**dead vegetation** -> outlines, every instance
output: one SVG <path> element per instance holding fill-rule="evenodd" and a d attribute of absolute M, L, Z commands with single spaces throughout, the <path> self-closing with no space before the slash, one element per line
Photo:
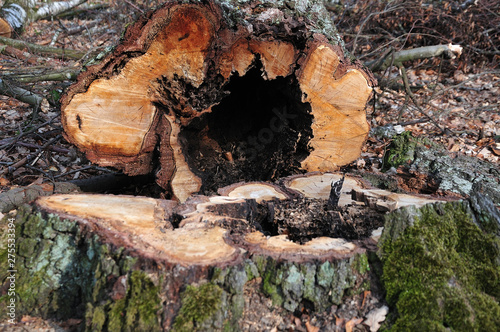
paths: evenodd
<path fill-rule="evenodd" d="M 410 131 L 412 136 L 426 139 L 429 147 L 435 143 L 444 146 L 451 154 L 471 156 L 498 165 L 500 158 L 500 117 L 498 97 L 500 93 L 500 71 L 498 67 L 500 38 L 500 4 L 493 0 L 465 1 L 418 1 L 414 2 L 373 0 L 363 1 L 328 1 L 333 20 L 344 39 L 348 50 L 362 62 L 376 60 L 400 50 L 448 43 L 461 45 L 465 50 L 459 58 L 449 59 L 438 57 L 405 62 L 403 68 L 390 67 L 385 71 L 376 73 L 380 85 L 376 90 L 367 110 L 372 129 L 361 158 L 347 167 L 385 177 L 396 175 L 397 169 L 384 169 L 384 155 L 394 136 L 403 131 Z M 11 46 L 1 47 L 0 62 L 3 83 L 9 87 L 18 87 L 42 97 L 47 102 L 34 107 L 9 96 L 0 96 L 0 192 L 23 186 L 40 186 L 41 190 L 51 191 L 56 187 L 53 183 L 91 179 L 99 175 L 114 175 L 119 173 L 111 168 L 100 167 L 90 162 L 75 147 L 64 140 L 62 134 L 59 99 L 81 68 L 101 52 L 118 43 L 125 27 L 157 4 L 152 1 L 99 1 L 78 8 L 59 16 L 34 22 L 15 38 L 25 42 L 62 49 L 74 49 L 84 54 L 80 60 L 53 55 L 41 54 L 30 48 L 19 50 Z M 346 315 L 334 322 L 334 314 L 309 319 L 306 312 L 299 318 L 292 315 L 284 318 L 289 326 L 294 324 L 298 329 L 313 331 L 317 320 L 330 321 L 328 326 L 335 328 L 341 319 L 348 317 L 342 324 L 356 325 L 354 312 L 361 308 L 367 313 L 370 301 L 376 302 L 370 291 L 355 296 L 337 308 L 332 308 L 332 313 L 345 311 Z M 398 180 L 400 189 L 430 194 L 436 193 L 436 185 L 426 176 L 419 174 L 402 174 Z M 124 182 L 119 193 L 164 197 L 162 191 L 152 185 L 153 179 L 137 182 Z M 295 207 L 289 205 L 285 211 L 275 211 L 282 235 L 298 226 L 291 223 L 289 216 Z M 327 231 L 337 234 L 328 222 L 333 218 L 327 214 L 324 224 L 313 224 L 308 230 L 312 238 Z M 316 212 L 314 201 L 297 202 L 302 210 Z M 354 213 L 348 221 L 355 225 L 367 221 Z M 113 192 L 107 184 L 100 187 L 92 187 L 92 191 Z M 355 238 L 356 232 L 354 228 L 350 237 Z"/>

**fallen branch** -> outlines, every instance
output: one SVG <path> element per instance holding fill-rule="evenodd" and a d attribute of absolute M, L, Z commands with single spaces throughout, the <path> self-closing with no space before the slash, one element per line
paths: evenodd
<path fill-rule="evenodd" d="M 29 83 L 47 81 L 64 81 L 71 80 L 71 81 L 75 80 L 80 70 L 65 70 L 65 71 L 49 73 L 47 74 L 36 75 L 16 76 L 8 76 L 12 79 L 22 83 Z"/>
<path fill-rule="evenodd" d="M 42 55 L 48 55 L 61 58 L 68 58 L 78 60 L 82 58 L 86 53 L 81 51 L 70 49 L 63 49 L 43 46 L 13 39 L 10 38 L 0 37 L 0 44 L 6 45 L 22 50 L 26 49 L 31 53 Z"/>
<path fill-rule="evenodd" d="M 0 9 L 0 36 L 11 37 L 14 31 L 21 31 L 23 27 L 34 21 L 51 16 L 56 16 L 73 8 L 87 1 L 88 0 L 76 0 L 53 2 L 48 3 L 37 9 L 36 6 L 36 2 L 32 0 L 14 0 L 9 2 Z"/>
<path fill-rule="evenodd" d="M 87 1 L 88 0 L 71 0 L 69 1 L 63 1 L 48 3 L 44 6 L 38 9 L 36 12 L 35 20 L 44 18 L 50 16 L 56 16 L 73 8 Z"/>
<path fill-rule="evenodd" d="M 451 59 L 455 58 L 461 55 L 462 49 L 461 45 L 455 45 L 450 44 L 446 45 L 439 45 L 429 46 L 395 52 L 386 52 L 382 58 L 375 60 L 366 62 L 365 64 L 372 72 L 383 71 L 392 65 L 398 66 L 400 64 L 407 61 L 430 58 L 443 55 Z"/>
<path fill-rule="evenodd" d="M 14 86 L 10 84 L 5 84 L 4 80 L 0 79 L 0 94 L 12 97 L 18 100 L 28 104 L 36 108 L 40 107 L 44 109 L 48 107 L 48 103 L 45 99 L 38 95 L 34 93 L 19 87 Z"/>

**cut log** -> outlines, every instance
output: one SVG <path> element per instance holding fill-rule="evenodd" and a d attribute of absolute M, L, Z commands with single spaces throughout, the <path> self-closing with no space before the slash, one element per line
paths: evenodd
<path fill-rule="evenodd" d="M 40 197 L 35 204 L 19 209 L 16 216 L 1 225 L 16 229 L 16 316 L 28 315 L 57 319 L 82 319 L 82 329 L 91 331 L 130 330 L 244 330 L 249 326 L 259 326 L 261 317 L 270 317 L 270 329 L 293 311 L 322 315 L 334 305 L 340 305 L 347 294 L 364 294 L 372 280 L 367 253 L 375 251 L 385 213 L 359 202 L 352 201 L 331 211 L 326 210 L 328 198 L 309 191 L 304 195 L 296 185 L 286 188 L 283 184 L 310 182 L 309 188 L 329 187 L 341 174 L 314 173 L 281 180 L 281 184 L 239 183 L 220 190 L 228 196 L 192 196 L 185 203 L 143 197 L 81 194 Z M 359 179 L 346 176 L 344 190 L 349 186 L 362 192 Z M 7 231 L 2 230 L 0 257 L 7 254 Z M 2 266 L 1 282 L 8 286 L 9 267 Z M 5 314 L 6 305 L 0 305 L 0 314 Z M 0 301 L 10 301 L 5 292 Z"/>
<path fill-rule="evenodd" d="M 364 108 L 375 80 L 360 64 L 350 60 L 335 29 L 321 4 L 316 1 L 289 1 L 283 8 L 274 3 L 228 1 L 190 2 L 167 2 L 155 11 L 149 13 L 127 29 L 123 41 L 98 64 L 86 69 L 62 99 L 62 119 L 67 139 L 79 147 L 90 160 L 104 166 L 112 166 L 132 175 L 155 172 L 158 184 L 171 192 L 173 198 L 184 201 L 193 193 L 213 194 L 221 187 L 240 181 L 268 181 L 303 171 L 331 171 L 358 158 L 369 129 Z"/>
<path fill-rule="evenodd" d="M 297 244 L 278 236 L 267 239 L 255 230 L 248 232 L 243 241 L 240 233 L 226 229 L 228 221 L 249 224 L 234 208 L 234 203 L 244 205 L 246 201 L 239 199 L 222 199 L 215 203 L 198 203 L 196 214 L 208 209 L 226 211 L 230 218 L 206 212 L 203 220 L 184 222 L 181 227 L 173 229 L 170 221 L 178 203 L 147 198 L 103 195 L 59 195 L 39 199 L 34 210 L 19 210 L 15 223 L 18 233 L 17 289 L 19 298 L 16 314 L 67 319 L 71 318 L 84 319 L 83 325 L 88 331 L 119 330 L 167 330 L 171 328 L 194 331 L 221 330 L 224 325 L 231 330 L 239 330 L 245 316 L 249 316 L 255 309 L 247 303 L 249 294 L 271 299 L 276 309 L 269 303 L 268 311 L 256 314 L 270 314 L 273 310 L 296 310 L 305 300 L 321 311 L 334 303 L 339 304 L 346 289 L 359 290 L 368 276 L 365 250 L 351 242 L 339 239 L 317 239 L 305 245 Z M 190 307 L 189 301 L 197 301 L 195 312 L 188 312 Z"/>

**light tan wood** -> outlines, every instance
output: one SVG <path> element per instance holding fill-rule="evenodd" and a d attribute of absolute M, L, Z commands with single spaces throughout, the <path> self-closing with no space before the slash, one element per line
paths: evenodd
<path fill-rule="evenodd" d="M 339 67 L 339 57 L 330 45 L 323 44 L 311 45 L 312 49 L 307 58 L 304 68 L 299 77 L 300 86 L 303 93 L 303 101 L 311 104 L 314 117 L 312 127 L 314 137 L 309 143 L 313 150 L 302 163 L 302 167 L 309 171 L 332 171 L 359 158 L 362 146 L 366 140 L 369 128 L 366 118 L 365 107 L 372 89 L 364 75 L 356 69 L 349 70 L 345 73 L 336 72 Z"/>
<path fill-rule="evenodd" d="M 381 189 L 373 188 L 359 178 L 346 175 L 344 181 L 339 202 L 339 206 L 344 206 L 350 204 L 355 204 L 355 202 L 363 203 L 368 206 L 383 212 L 390 211 L 406 206 L 413 206 L 420 207 L 426 204 L 439 202 L 443 200 L 432 197 L 421 195 L 411 195 L 400 193 L 396 193 Z M 299 192 L 309 198 L 324 199 L 328 199 L 330 192 L 331 184 L 343 178 L 341 173 L 329 173 L 313 172 L 306 174 L 289 177 L 284 179 L 283 183 L 288 188 Z"/>
<path fill-rule="evenodd" d="M 7 38 L 11 38 L 12 30 L 12 29 L 9 23 L 4 20 L 5 19 L 0 18 L 0 36 Z"/>
<path fill-rule="evenodd" d="M 294 64 L 296 60 L 297 51 L 292 44 L 285 42 L 273 41 L 265 42 L 267 41 L 260 42 L 252 41 L 250 44 L 250 49 L 254 52 L 259 54 L 264 68 L 263 75 L 264 73 L 266 79 L 271 80 L 275 79 L 280 76 L 285 77 L 291 74 L 294 68 Z"/>
<path fill-rule="evenodd" d="M 172 150 L 174 161 L 175 159 L 175 171 L 171 180 L 171 185 L 174 198 L 178 199 L 181 202 L 185 202 L 192 194 L 197 192 L 200 190 L 202 183 L 201 179 L 194 174 L 190 169 L 185 158 L 182 147 L 180 145 L 179 140 L 180 126 L 175 124 L 175 118 L 171 116 L 165 116 L 171 124 L 171 128 L 172 128 L 169 139 L 169 143 Z"/>
<path fill-rule="evenodd" d="M 416 195 L 411 195 L 391 192 L 380 189 L 365 189 L 361 190 L 357 189 L 353 189 L 353 196 L 358 201 L 363 202 L 369 206 L 377 209 L 381 211 L 392 211 L 402 207 L 410 206 L 421 207 L 427 204 L 439 202 L 442 200 L 426 196 Z"/>
<path fill-rule="evenodd" d="M 263 234 L 259 232 L 253 232 L 245 236 L 245 241 L 257 252 L 261 251 L 273 257 L 283 256 L 292 261 L 301 261 L 312 256 L 319 258 L 325 255 L 336 255 L 340 257 L 350 255 L 361 249 L 355 244 L 344 239 L 324 237 L 315 238 L 304 244 L 300 244 L 290 241 L 286 235 L 282 235 L 267 237 Z"/>
<path fill-rule="evenodd" d="M 156 218 L 160 217 L 163 220 L 164 209 L 156 199 L 145 197 L 138 197 L 119 195 L 107 195 L 98 194 L 94 195 L 56 195 L 39 198 L 37 202 L 47 209 L 57 211 L 65 214 L 78 216 L 84 219 L 102 219 L 120 221 L 133 227 L 137 227 L 149 229 L 155 229 Z"/>
<path fill-rule="evenodd" d="M 225 235 L 228 231 L 217 226 L 208 228 L 203 223 L 190 224 L 190 227 L 173 229 L 168 221 L 164 219 L 166 215 L 170 215 L 175 202 L 159 200 L 145 197 L 102 195 L 56 195 L 38 199 L 37 205 L 48 211 L 96 225 L 104 235 L 132 247 L 143 255 L 187 266 L 196 265 L 225 264 L 223 263 L 235 260 L 240 250 L 227 244 L 224 239 Z"/>
<path fill-rule="evenodd" d="M 286 187 L 299 192 L 305 196 L 305 197 L 319 199 L 328 199 L 331 188 L 331 184 L 338 181 L 342 178 L 342 174 L 338 173 L 328 173 L 314 172 L 302 175 L 293 176 L 285 179 L 284 183 Z M 354 189 L 363 189 L 363 184 L 361 180 L 350 176 L 346 176 L 343 185 L 339 202 L 340 207 L 341 206 L 354 203 L 350 192 Z"/>
<path fill-rule="evenodd" d="M 275 199 L 282 200 L 290 198 L 290 195 L 286 194 L 282 189 L 277 186 L 270 183 L 260 182 L 250 182 L 248 183 L 239 183 L 235 184 L 219 189 L 218 193 L 224 196 L 227 196 L 232 198 L 236 198 L 255 199 L 259 203 L 269 200 Z"/>
<path fill-rule="evenodd" d="M 208 19 L 193 8 L 188 7 L 179 9 L 165 29 L 158 34 L 145 54 L 130 60 L 117 76 L 95 80 L 87 92 L 75 95 L 68 106 L 62 110 L 66 125 L 65 130 L 75 144 L 84 150 L 92 150 L 94 154 L 93 161 L 105 165 L 112 165 L 117 162 L 111 157 L 140 155 L 146 134 L 150 129 L 157 110 L 152 104 L 151 95 L 156 79 L 165 76 L 171 79 L 176 75 L 181 76 L 195 86 L 199 86 L 204 79 L 204 52 L 208 46 L 213 35 L 212 26 Z"/>

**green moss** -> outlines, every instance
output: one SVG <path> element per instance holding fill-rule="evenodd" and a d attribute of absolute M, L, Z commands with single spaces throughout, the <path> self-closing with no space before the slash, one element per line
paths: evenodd
<path fill-rule="evenodd" d="M 281 289 L 278 285 L 280 284 L 281 277 L 280 273 L 276 269 L 275 261 L 269 260 L 268 265 L 267 263 L 267 268 L 264 269 L 262 285 L 262 290 L 264 294 L 270 297 L 272 301 L 274 306 L 280 306 L 284 303 L 283 295 Z"/>
<path fill-rule="evenodd" d="M 209 282 L 197 287 L 188 285 L 186 289 L 181 296 L 182 305 L 178 315 L 175 320 L 173 327 L 173 331 L 195 331 L 199 325 L 216 313 L 220 308 L 221 304 L 222 290 L 219 286 Z"/>
<path fill-rule="evenodd" d="M 114 301 L 108 300 L 96 302 L 100 304 L 95 307 L 88 305 L 86 317 L 86 326 L 89 331 L 161 331 L 158 313 L 161 309 L 161 300 L 158 295 L 159 291 L 159 287 L 152 282 L 145 272 L 136 270 L 132 272 L 127 280 L 127 292 L 124 298 Z M 104 286 L 96 282 L 95 289 L 102 291 Z"/>
<path fill-rule="evenodd" d="M 259 274 L 261 275 L 265 272 L 267 263 L 267 258 L 263 256 L 258 255 L 254 255 L 252 258 L 252 260 L 257 268 Z"/>
<path fill-rule="evenodd" d="M 98 307 L 92 311 L 91 320 L 91 329 L 94 331 L 102 331 L 103 328 L 106 321 L 106 315 L 105 311 L 103 307 Z"/>
<path fill-rule="evenodd" d="M 159 331 L 160 329 L 157 314 L 161 307 L 161 301 L 158 295 L 159 291 L 159 287 L 155 286 L 153 282 L 149 279 L 145 273 L 141 271 L 133 271 L 129 279 L 129 291 L 127 294 L 127 305 L 125 319 L 125 330 L 130 331 Z"/>
<path fill-rule="evenodd" d="M 356 270 L 356 272 L 362 275 L 370 271 L 370 265 L 369 263 L 367 254 L 363 253 L 364 254 L 356 254 L 355 259 L 355 261 L 353 265 Z"/>
<path fill-rule="evenodd" d="M 389 170 L 392 167 L 397 168 L 401 165 L 410 163 L 414 160 L 415 154 L 415 148 L 418 143 L 416 139 L 412 137 L 411 132 L 406 131 L 401 134 L 395 137 L 388 147 L 384 155 L 383 160 L 383 165 L 382 170 L 385 171 Z"/>
<path fill-rule="evenodd" d="M 257 266 L 252 260 L 248 259 L 246 260 L 245 261 L 245 270 L 247 277 L 248 281 L 252 280 L 260 276 L 259 271 Z"/>
<path fill-rule="evenodd" d="M 495 326 L 500 326 L 500 307 L 498 301 L 500 294 L 500 267 L 493 262 L 498 253 L 494 235 L 484 233 L 474 224 L 467 204 L 459 202 L 429 205 L 403 213 L 389 214 L 386 224 L 401 222 L 399 218 L 404 215 L 413 217 L 413 225 L 399 229 L 398 235 L 382 241 L 383 280 L 387 291 L 387 301 L 397 308 L 398 318 L 392 327 L 393 331 L 421 330 L 423 325 L 427 331 L 445 331 L 447 327 L 459 331 L 493 331 Z"/>

